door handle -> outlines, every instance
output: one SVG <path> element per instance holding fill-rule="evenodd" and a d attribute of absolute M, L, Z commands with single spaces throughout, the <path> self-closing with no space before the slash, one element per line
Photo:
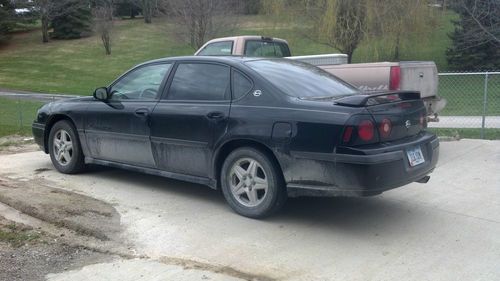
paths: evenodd
<path fill-rule="evenodd" d="M 136 112 L 134 114 L 139 117 L 148 117 L 149 113 L 149 110 L 145 108 L 141 108 L 134 111 Z"/>
<path fill-rule="evenodd" d="M 207 114 L 207 117 L 210 119 L 221 119 L 225 117 L 224 113 L 220 112 L 211 112 Z"/>

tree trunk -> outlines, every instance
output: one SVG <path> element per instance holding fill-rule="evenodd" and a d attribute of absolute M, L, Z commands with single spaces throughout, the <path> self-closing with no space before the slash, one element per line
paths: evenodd
<path fill-rule="evenodd" d="M 351 64 L 352 63 L 352 59 L 354 50 L 348 50 L 349 51 L 346 51 L 347 56 L 348 54 L 348 64 Z"/>
<path fill-rule="evenodd" d="M 399 61 L 400 59 L 400 34 L 398 33 L 396 37 L 396 43 L 394 53 L 394 59 L 395 61 Z"/>
<path fill-rule="evenodd" d="M 148 24 L 152 23 L 152 9 L 151 0 L 143 0 L 143 10 L 144 20 L 146 24 Z"/>
<path fill-rule="evenodd" d="M 41 20 L 42 30 L 42 42 L 45 43 L 49 42 L 49 21 L 47 17 L 46 16 L 42 16 Z"/>

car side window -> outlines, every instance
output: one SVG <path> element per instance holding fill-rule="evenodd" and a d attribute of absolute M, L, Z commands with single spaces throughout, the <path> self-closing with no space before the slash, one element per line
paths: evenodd
<path fill-rule="evenodd" d="M 125 100 L 129 99 L 136 100 L 154 100 L 160 95 L 159 90 L 162 82 L 172 65 L 171 62 L 167 64 L 157 64 L 144 66 L 134 70 L 124 76 L 115 84 L 114 84 L 110 90 L 112 100 Z"/>
<path fill-rule="evenodd" d="M 168 94 L 167 99 L 172 100 L 230 100 L 230 67 L 217 64 L 197 63 L 181 63 L 178 66 L 173 78 Z"/>
<path fill-rule="evenodd" d="M 253 84 L 251 80 L 238 71 L 234 70 L 233 71 L 233 99 L 238 99 L 245 95 L 253 88 Z"/>
<path fill-rule="evenodd" d="M 227 55 L 231 55 L 232 53 L 232 49 L 233 45 L 232 41 L 226 41 L 222 42 L 218 42 L 212 43 L 208 45 L 200 51 L 197 55 L 204 56 L 208 56 Z"/>

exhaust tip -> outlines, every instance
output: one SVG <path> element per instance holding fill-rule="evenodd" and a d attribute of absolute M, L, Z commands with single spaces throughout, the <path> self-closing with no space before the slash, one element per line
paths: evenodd
<path fill-rule="evenodd" d="M 416 182 L 421 183 L 426 183 L 430 180 L 430 176 L 424 176 L 424 177 L 416 181 Z"/>

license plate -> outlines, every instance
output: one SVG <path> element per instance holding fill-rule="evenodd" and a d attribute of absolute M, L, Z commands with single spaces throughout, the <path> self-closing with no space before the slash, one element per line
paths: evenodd
<path fill-rule="evenodd" d="M 416 147 L 408 150 L 407 149 L 407 154 L 410 166 L 412 167 L 416 166 L 425 162 L 422 151 L 420 147 Z"/>

